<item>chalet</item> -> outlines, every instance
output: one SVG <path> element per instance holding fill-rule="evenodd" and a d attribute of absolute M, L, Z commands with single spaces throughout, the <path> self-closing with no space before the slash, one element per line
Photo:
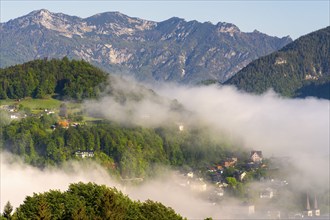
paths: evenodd
<path fill-rule="evenodd" d="M 250 159 L 253 163 L 262 163 L 263 156 L 262 155 L 262 151 L 257 151 L 253 150 L 252 152 L 251 150 Z"/>
<path fill-rule="evenodd" d="M 90 157 L 94 157 L 94 151 L 91 150 L 87 151 L 81 151 L 79 150 L 75 152 L 75 156 L 78 157 L 83 158 Z"/>

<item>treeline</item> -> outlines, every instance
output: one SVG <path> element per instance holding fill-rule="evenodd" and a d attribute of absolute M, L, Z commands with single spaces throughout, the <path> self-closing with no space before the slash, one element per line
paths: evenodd
<path fill-rule="evenodd" d="M 299 97 L 314 96 L 329 99 L 330 93 L 330 52 L 330 26 L 306 35 L 289 44 L 282 49 L 267 56 L 258 59 L 252 62 L 225 83 L 232 84 L 245 91 L 259 94 L 264 92 L 271 88 L 276 92 L 285 96 L 292 97 Z"/>
<path fill-rule="evenodd" d="M 99 69 L 84 61 L 70 60 L 66 57 L 61 60 L 54 59 L 50 60 L 44 59 L 31 61 L 26 63 L 9 67 L 4 69 L 0 69 L 0 99 L 18 99 L 26 97 L 41 98 L 50 95 L 56 94 L 63 98 L 72 98 L 78 100 L 86 98 L 94 98 L 103 90 L 107 81 L 107 74 Z"/>
<path fill-rule="evenodd" d="M 160 203 L 149 200 L 143 202 L 137 201 L 133 201 L 115 188 L 109 188 L 103 185 L 98 185 L 91 183 L 78 183 L 70 185 L 68 190 L 63 192 L 56 190 L 51 190 L 47 192 L 36 194 L 36 193 L 32 196 L 27 196 L 24 202 L 23 202 L 12 215 L 10 209 L 5 214 L 4 219 L 42 219 L 46 220 L 67 219 L 78 219 L 82 220 L 86 219 L 137 219 L 154 220 L 165 219 L 178 220 L 184 219 L 171 208 L 167 207 Z"/>
<path fill-rule="evenodd" d="M 177 167 L 186 166 L 195 168 L 204 167 L 211 163 L 216 163 L 231 155 L 232 150 L 224 144 L 220 144 L 216 141 L 212 140 L 205 130 L 196 128 L 192 128 L 188 131 L 184 131 L 180 132 L 177 126 L 156 129 L 137 127 L 127 127 L 109 122 L 65 128 L 58 126 L 54 131 L 49 128 L 57 122 L 57 117 L 49 115 L 45 115 L 40 118 L 28 117 L 18 121 L 13 121 L 8 125 L 2 127 L 3 138 L 1 144 L 2 148 L 12 153 L 23 157 L 26 162 L 39 167 L 43 167 L 49 165 L 57 165 L 71 159 L 78 159 L 74 152 L 94 150 L 95 154 L 94 160 L 99 160 L 107 167 L 117 172 L 123 177 L 143 177 L 154 174 L 158 165 L 169 165 Z"/>

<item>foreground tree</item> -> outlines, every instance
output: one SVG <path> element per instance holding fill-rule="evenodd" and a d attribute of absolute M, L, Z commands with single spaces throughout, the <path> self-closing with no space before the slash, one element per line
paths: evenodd
<path fill-rule="evenodd" d="M 13 207 L 9 201 L 8 201 L 4 207 L 3 216 L 5 219 L 11 219 L 11 214 L 13 210 Z"/>
<path fill-rule="evenodd" d="M 176 214 L 174 210 L 161 204 L 161 203 L 151 201 L 141 202 L 132 201 L 115 188 L 109 188 L 103 185 L 97 185 L 93 183 L 79 183 L 75 184 L 71 184 L 66 192 L 55 191 L 51 191 L 26 197 L 24 203 L 20 205 L 14 214 L 12 219 L 96 219 L 143 219 L 147 220 L 152 219 L 166 219 L 179 220 L 183 219 L 180 215 Z"/>

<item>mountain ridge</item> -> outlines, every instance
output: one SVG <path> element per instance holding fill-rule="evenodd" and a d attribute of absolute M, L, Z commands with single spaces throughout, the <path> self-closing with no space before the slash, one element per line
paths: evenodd
<path fill-rule="evenodd" d="M 160 22 L 150 21 L 138 18 L 130 17 L 119 12 L 104 12 L 85 18 L 58 13 L 53 13 L 43 9 L 31 12 L 27 15 L 0 24 L 1 36 L 1 67 L 7 66 L 45 57 L 52 58 L 62 58 L 66 56 L 72 59 L 83 59 L 109 72 L 119 72 L 129 74 L 140 80 L 147 81 L 165 81 L 192 84 L 211 79 L 224 82 L 251 61 L 281 48 L 293 40 L 288 37 L 272 37 L 257 31 L 249 33 L 241 32 L 239 28 L 233 24 L 223 22 L 219 22 L 215 25 L 209 22 L 187 21 L 181 18 L 175 17 Z"/>
<path fill-rule="evenodd" d="M 269 55 L 260 58 L 252 62 L 236 74 L 236 75 L 226 82 L 226 84 L 231 84 L 245 91 L 259 94 L 264 92 L 271 88 L 276 92 L 282 95 L 292 97 L 302 97 L 313 96 L 321 98 L 330 99 L 330 64 L 329 66 L 330 55 L 329 51 L 330 47 L 330 26 L 324 28 L 305 35 L 287 45 L 280 50 Z"/>

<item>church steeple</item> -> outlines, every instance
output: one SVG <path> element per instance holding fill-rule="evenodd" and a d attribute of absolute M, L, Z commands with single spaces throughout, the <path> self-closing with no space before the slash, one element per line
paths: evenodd
<path fill-rule="evenodd" d="M 315 216 L 320 216 L 320 209 L 318 207 L 317 199 L 315 193 L 314 196 L 314 210 L 313 211 Z"/>
<path fill-rule="evenodd" d="M 317 210 L 318 209 L 318 205 L 316 195 L 314 195 L 314 209 Z"/>
<path fill-rule="evenodd" d="M 306 208 L 304 212 L 303 210 L 303 213 L 304 215 L 309 217 L 313 216 L 313 210 L 311 210 L 309 198 L 309 194 L 307 192 L 306 197 L 306 205 L 305 209 Z"/>
<path fill-rule="evenodd" d="M 307 195 L 306 200 L 307 198 L 306 203 L 306 210 L 310 210 L 311 208 L 310 207 L 309 196 L 307 192 Z"/>

